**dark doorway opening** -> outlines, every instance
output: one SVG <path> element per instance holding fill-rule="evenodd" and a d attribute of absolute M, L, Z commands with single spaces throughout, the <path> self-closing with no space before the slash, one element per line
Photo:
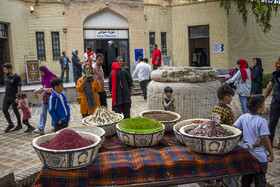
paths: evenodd
<path fill-rule="evenodd" d="M 8 40 L 7 25 L 2 23 L 0 23 L 0 68 L 2 69 L 2 65 L 5 63 L 10 62 L 10 58 L 9 47 Z M 0 72 L 0 85 L 3 85 L 4 83 L 4 75 L 2 70 Z"/>
<path fill-rule="evenodd" d="M 124 57 L 125 65 L 129 66 L 130 65 L 129 60 L 129 45 L 128 40 L 116 39 L 112 40 L 108 39 L 85 39 L 84 45 L 85 51 L 87 47 L 89 47 L 96 53 L 102 53 L 104 56 L 104 60 L 102 68 L 103 68 L 104 73 L 105 77 L 108 77 L 112 69 L 111 65 L 112 65 L 113 62 L 116 62 L 116 57 L 120 56 Z"/>
<path fill-rule="evenodd" d="M 189 27 L 189 56 L 190 66 L 210 66 L 210 56 L 209 37 L 209 26 L 207 25 L 205 26 L 199 26 Z"/>

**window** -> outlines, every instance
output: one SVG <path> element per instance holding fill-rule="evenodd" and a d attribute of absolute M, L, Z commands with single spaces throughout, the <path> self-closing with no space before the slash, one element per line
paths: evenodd
<path fill-rule="evenodd" d="M 0 23 L 0 38 L 7 38 L 8 37 L 7 34 L 7 25 L 5 24 Z"/>
<path fill-rule="evenodd" d="M 153 47 L 155 43 L 155 32 L 150 32 L 149 35 L 150 50 L 150 57 L 154 56 L 153 55 L 154 49 Z"/>
<path fill-rule="evenodd" d="M 189 31 L 190 39 L 199 38 L 208 38 L 209 36 L 209 26 L 207 25 L 203 26 L 199 26 L 189 27 Z"/>
<path fill-rule="evenodd" d="M 162 32 L 161 35 L 161 51 L 162 55 L 167 56 L 167 52 L 166 41 L 166 32 Z"/>
<path fill-rule="evenodd" d="M 51 33 L 52 39 L 52 46 L 53 56 L 53 60 L 59 60 L 60 56 L 60 45 L 59 36 L 59 32 L 53 32 Z"/>
<path fill-rule="evenodd" d="M 36 36 L 37 48 L 37 53 L 38 59 L 44 61 L 46 60 L 45 51 L 44 33 L 45 32 L 36 32 Z"/>

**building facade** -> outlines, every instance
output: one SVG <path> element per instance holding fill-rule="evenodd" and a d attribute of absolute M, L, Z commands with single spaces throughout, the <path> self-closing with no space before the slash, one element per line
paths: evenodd
<path fill-rule="evenodd" d="M 0 65 L 6 62 L 11 62 L 14 66 L 15 71 L 25 80 L 27 80 L 25 60 L 31 58 L 40 59 L 40 65 L 45 65 L 56 74 L 60 75 L 59 57 L 62 51 L 66 51 L 71 60 L 72 50 L 77 49 L 82 61 L 86 47 L 91 47 L 95 53 L 101 53 L 105 56 L 103 68 L 107 77 L 111 70 L 111 64 L 115 61 L 117 56 L 123 56 L 127 65 L 136 61 L 137 56 L 143 52 L 143 56 L 149 59 L 150 64 L 153 51 L 153 44 L 157 44 L 163 55 L 172 60 L 172 66 L 189 66 L 196 65 L 199 56 L 202 52 L 206 57 L 205 65 L 210 66 L 223 72 L 235 66 L 237 59 L 244 58 L 252 65 L 253 58 L 258 57 L 262 59 L 265 72 L 270 72 L 274 70 L 274 63 L 280 55 L 278 51 L 280 32 L 280 12 L 272 16 L 271 22 L 273 26 L 270 32 L 265 35 L 260 27 L 256 24 L 254 16 L 248 10 L 248 23 L 244 27 L 241 17 L 233 6 L 228 16 L 216 1 L 202 2 L 175 1 L 151 0 L 86 0 L 66 0 L 62 1 L 52 0 L 0 0 Z M 3 75 L 1 70 L 0 77 L 0 84 L 3 84 Z"/>

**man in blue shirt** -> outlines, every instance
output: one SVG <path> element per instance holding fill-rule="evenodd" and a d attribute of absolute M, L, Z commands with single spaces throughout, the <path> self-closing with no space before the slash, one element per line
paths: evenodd
<path fill-rule="evenodd" d="M 70 59 L 66 56 L 66 52 L 64 51 L 63 50 L 62 55 L 60 58 L 61 72 L 61 79 L 62 81 L 64 77 L 64 73 L 66 70 L 66 83 L 70 82 L 69 81 L 69 63 L 71 63 Z"/>

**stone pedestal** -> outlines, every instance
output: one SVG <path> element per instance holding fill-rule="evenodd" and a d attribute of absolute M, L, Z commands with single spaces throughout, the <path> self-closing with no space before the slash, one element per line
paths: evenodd
<path fill-rule="evenodd" d="M 164 89 L 167 85 L 173 89 L 173 97 L 175 98 L 176 110 L 175 112 L 180 114 L 182 120 L 186 119 L 197 118 L 210 118 L 210 114 L 213 107 L 218 104 L 217 91 L 218 87 L 222 84 L 217 80 L 218 72 L 209 67 L 205 68 L 178 67 L 173 67 L 169 68 L 161 68 L 153 72 L 151 76 L 152 80 L 148 86 L 148 110 L 156 110 L 165 109 L 162 103 L 162 99 L 165 97 L 164 93 Z"/>

